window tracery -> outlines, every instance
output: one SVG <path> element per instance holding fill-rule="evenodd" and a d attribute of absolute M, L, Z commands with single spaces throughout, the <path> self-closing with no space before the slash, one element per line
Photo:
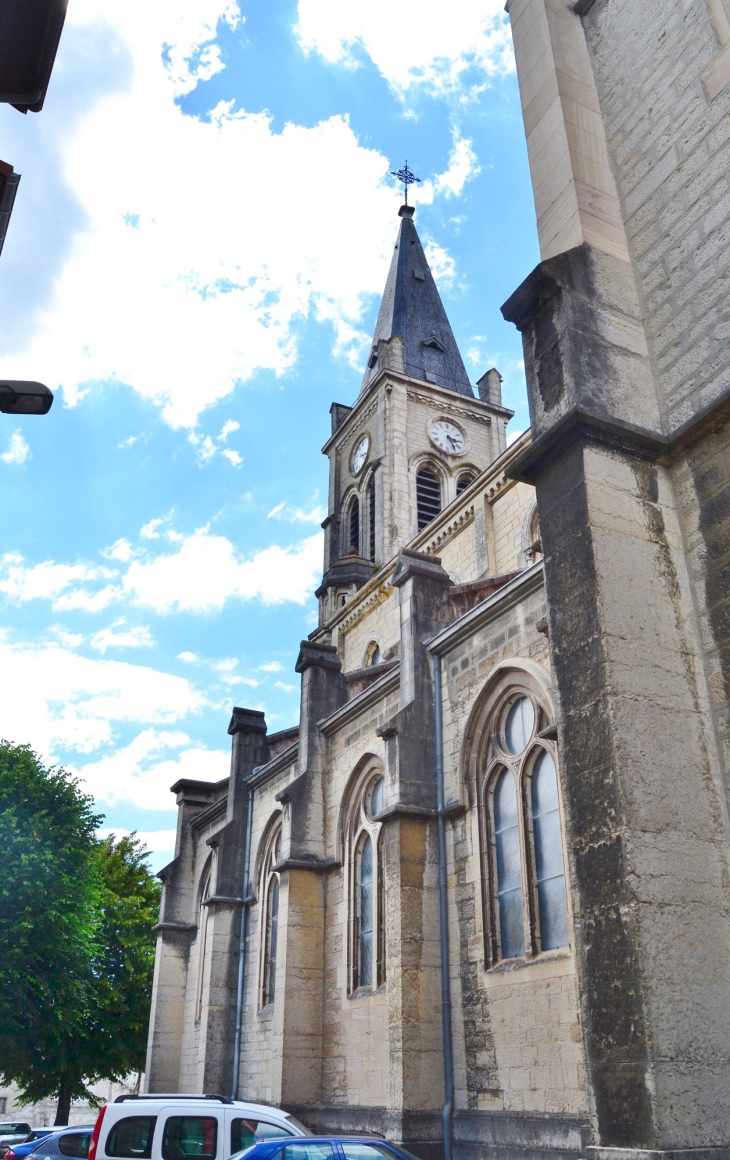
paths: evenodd
<path fill-rule="evenodd" d="M 383 776 L 379 768 L 371 767 L 362 779 L 353 799 L 345 838 L 347 863 L 349 870 L 349 908 L 350 916 L 349 961 L 349 989 L 351 993 L 366 990 L 373 990 L 383 985 L 386 979 L 384 837 L 382 823 L 377 820 L 385 805 Z"/>
<path fill-rule="evenodd" d="M 555 730 L 545 704 L 527 677 L 523 685 L 505 680 L 493 698 L 482 743 L 482 771 L 480 795 L 484 857 L 486 957 L 489 965 L 568 946 L 570 942 L 559 793 L 556 766 Z"/>

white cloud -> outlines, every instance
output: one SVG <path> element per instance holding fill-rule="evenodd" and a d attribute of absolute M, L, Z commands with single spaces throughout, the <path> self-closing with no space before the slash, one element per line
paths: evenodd
<path fill-rule="evenodd" d="M 359 53 L 366 53 L 392 88 L 402 93 L 415 86 L 422 86 L 439 95 L 458 94 L 461 100 L 483 88 L 490 76 L 510 71 L 514 68 L 509 30 L 503 9 L 503 0 L 460 0 L 445 12 L 442 0 L 419 0 L 417 13 L 406 4 L 396 5 L 388 0 L 299 0 L 297 34 L 305 50 L 317 52 L 330 62 L 356 68 Z"/>
<path fill-rule="evenodd" d="M 32 338 L 5 354 L 5 374 L 19 374 L 30 364 L 51 387 L 62 385 L 66 404 L 73 404 L 100 379 L 125 383 L 160 406 L 171 425 L 194 427 L 201 412 L 263 368 L 281 375 L 296 361 L 296 329 L 308 314 L 331 323 L 336 347 L 344 356 L 361 337 L 357 329 L 366 296 L 381 292 L 394 229 L 396 196 L 387 176 L 389 161 L 376 150 L 362 147 L 344 115 L 336 115 L 309 128 L 289 123 L 278 134 L 266 113 L 250 113 L 223 102 L 208 116 L 186 116 L 174 99 L 222 66 L 213 41 L 217 20 L 238 20 L 236 6 L 228 0 L 202 0 L 194 6 L 159 0 L 151 7 L 143 0 L 77 0 L 66 19 L 64 45 L 83 37 L 91 23 L 117 38 L 118 54 L 132 57 L 127 81 L 71 118 L 59 104 L 52 147 L 68 190 L 77 200 L 79 225 L 70 252 L 54 283 L 54 296 Z M 348 262 L 341 262 L 341 237 L 333 225 L 333 210 L 343 186 L 348 188 L 348 215 L 359 224 L 348 241 Z M 296 173 L 296 180 L 251 181 L 251 173 Z"/>
<path fill-rule="evenodd" d="M 426 239 L 424 243 L 424 251 L 435 281 L 442 288 L 448 288 L 453 285 L 456 275 L 456 265 L 454 260 L 443 247 L 431 239 Z"/>
<path fill-rule="evenodd" d="M 169 530 L 166 535 L 176 546 L 176 551 L 143 556 L 133 551 L 126 573 L 83 563 L 68 565 L 47 561 L 28 568 L 19 553 L 7 553 L 0 561 L 0 591 L 19 604 L 35 599 L 50 599 L 55 610 L 98 612 L 124 600 L 160 613 L 219 611 L 229 599 L 258 600 L 265 605 L 291 602 L 303 605 L 311 595 L 321 575 L 322 559 L 321 534 L 313 535 L 286 549 L 275 544 L 253 554 L 249 559 L 241 558 L 228 538 L 210 534 L 207 526 L 187 536 Z M 124 645 L 117 636 L 117 647 L 142 647 L 153 643 L 146 630 L 135 629 L 123 634 Z M 140 531 L 148 538 L 158 539 L 161 520 L 153 520 Z M 97 648 L 110 647 L 113 639 L 102 630 L 96 635 Z"/>
<path fill-rule="evenodd" d="M 108 559 L 113 559 L 118 560 L 124 563 L 128 562 L 134 554 L 134 550 L 130 542 L 126 539 L 120 538 L 113 543 L 110 547 L 103 549 L 101 554 Z M 142 533 L 144 535 L 144 528 Z"/>
<path fill-rule="evenodd" d="M 205 612 L 221 609 L 228 600 L 235 598 L 247 600 L 258 598 L 265 605 L 287 602 L 302 604 L 308 599 L 321 573 L 322 561 L 321 535 L 317 534 L 288 549 L 275 545 L 259 551 L 247 560 L 238 557 L 232 544 L 226 537 L 210 534 L 204 527 L 184 539 L 176 553 L 157 556 L 149 562 L 134 561 L 123 580 L 124 590 L 134 603 L 151 608 L 159 613 L 172 611 Z"/>
<path fill-rule="evenodd" d="M 476 176 L 480 171 L 477 158 L 472 148 L 472 141 L 461 136 L 455 129 L 453 135 L 453 146 L 447 170 L 436 178 L 434 183 L 438 192 L 443 192 L 447 197 L 460 195 L 467 181 L 472 177 Z"/>
<path fill-rule="evenodd" d="M 297 523 L 308 523 L 321 524 L 327 514 L 326 508 L 316 503 L 309 509 L 304 509 L 300 507 L 293 508 L 281 502 L 268 512 L 267 519 L 274 519 Z"/>
<path fill-rule="evenodd" d="M 166 522 L 166 518 L 156 518 L 151 520 L 140 529 L 140 534 L 143 538 L 152 539 L 158 539 L 160 534 L 158 528 Z"/>
<path fill-rule="evenodd" d="M 229 435 L 240 429 L 240 423 L 234 420 L 229 419 L 224 424 L 218 439 L 221 441 L 225 441 Z"/>
<path fill-rule="evenodd" d="M 8 450 L 0 455 L 0 457 L 5 463 L 13 465 L 20 465 L 26 462 L 31 456 L 30 447 L 19 430 L 12 433 Z"/>
<path fill-rule="evenodd" d="M 258 666 L 258 671 L 270 673 L 277 673 L 283 671 L 283 667 L 281 663 L 277 661 L 272 661 Z"/>
<path fill-rule="evenodd" d="M 192 745 L 188 736 L 183 732 L 168 732 L 147 728 L 140 732 L 131 743 L 107 757 L 76 767 L 76 772 L 96 801 L 107 806 L 115 806 L 121 803 L 131 803 L 141 809 L 159 810 L 172 808 L 175 803 L 169 787 L 182 777 L 213 782 L 228 776 L 230 768 L 230 755 L 222 751 L 214 751 Z M 180 751 L 176 756 L 165 756 L 176 749 Z"/>
<path fill-rule="evenodd" d="M 87 658 L 59 645 L 11 645 L 0 641 L 0 667 L 4 673 L 12 673 L 12 680 L 5 681 L 0 706 L 0 736 L 16 742 L 29 742 L 47 757 L 57 746 L 87 754 L 113 741 L 115 728 L 131 722 L 154 725 L 175 723 L 191 713 L 200 713 L 207 704 L 206 698 L 185 679 L 141 665 L 112 660 Z"/>
<path fill-rule="evenodd" d="M 148 627 L 142 626 L 129 629 L 122 629 L 126 622 L 125 618 L 120 618 L 108 628 L 97 631 L 90 639 L 90 643 L 93 648 L 103 654 L 110 648 L 141 648 L 154 646 L 155 642 Z"/>
<path fill-rule="evenodd" d="M 224 449 L 221 453 L 223 457 L 227 459 L 234 467 L 240 467 L 243 463 L 243 458 L 239 453 L 231 449 Z"/>
<path fill-rule="evenodd" d="M 196 663 L 198 659 L 194 653 L 188 651 L 184 651 L 177 655 L 177 659 L 182 661 L 185 663 Z"/>
<path fill-rule="evenodd" d="M 151 853 L 174 852 L 176 837 L 176 829 L 170 829 L 151 831 L 135 831 L 136 836 Z M 133 832 L 121 827 L 106 827 L 97 830 L 97 836 L 102 839 L 113 835 L 118 839 Z"/>
<path fill-rule="evenodd" d="M 289 692 L 295 691 L 297 687 L 293 685 L 287 684 L 279 680 L 278 680 L 273 683 L 273 687 L 282 691 Z"/>

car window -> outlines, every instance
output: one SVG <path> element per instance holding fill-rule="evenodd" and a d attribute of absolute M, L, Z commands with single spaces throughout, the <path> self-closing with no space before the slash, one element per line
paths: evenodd
<path fill-rule="evenodd" d="M 135 1116 L 123 1118 L 114 1125 L 110 1131 L 105 1146 L 106 1155 L 110 1157 L 131 1158 L 135 1160 L 150 1160 L 153 1136 L 156 1120 L 156 1116 Z"/>
<path fill-rule="evenodd" d="M 275 1123 L 261 1120 L 236 1118 L 231 1121 L 231 1152 L 234 1153 L 246 1149 L 259 1140 L 283 1137 L 292 1137 L 294 1133 Z"/>
<path fill-rule="evenodd" d="M 386 1148 L 373 1144 L 351 1143 L 340 1140 L 340 1146 L 344 1155 L 344 1160 L 385 1160 L 396 1160 L 395 1155 Z"/>
<path fill-rule="evenodd" d="M 19 1134 L 28 1134 L 31 1130 L 30 1124 L 23 1122 L 10 1122 L 0 1124 L 0 1135 Z"/>
<path fill-rule="evenodd" d="M 292 1144 L 287 1144 L 283 1151 L 283 1160 L 334 1160 L 334 1155 L 332 1146 L 327 1143 L 319 1143 L 315 1144 L 298 1141 Z"/>
<path fill-rule="evenodd" d="M 48 1136 L 36 1143 L 32 1149 L 30 1154 L 35 1158 L 54 1157 L 59 1155 L 58 1146 L 58 1140 L 57 1136 Z"/>
<path fill-rule="evenodd" d="M 65 1133 L 58 1137 L 58 1145 L 59 1151 L 63 1156 L 77 1158 L 80 1160 L 85 1160 L 88 1155 L 89 1147 L 91 1138 L 91 1134 L 87 1132 L 80 1132 L 76 1133 Z"/>
<path fill-rule="evenodd" d="M 214 1160 L 217 1148 L 217 1135 L 218 1123 L 216 1117 L 194 1116 L 169 1116 L 165 1124 L 162 1146 L 162 1160 L 186 1160 L 190 1157 L 201 1158 L 205 1160 Z"/>

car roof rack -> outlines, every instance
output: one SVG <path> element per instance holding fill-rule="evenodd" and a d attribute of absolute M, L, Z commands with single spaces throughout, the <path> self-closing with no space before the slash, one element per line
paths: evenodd
<path fill-rule="evenodd" d="M 228 1105 L 232 1105 L 236 1103 L 232 1098 L 217 1094 L 175 1093 L 129 1093 L 120 1095 L 115 1098 L 114 1103 L 125 1102 L 131 1100 L 205 1100 L 216 1101 Z"/>

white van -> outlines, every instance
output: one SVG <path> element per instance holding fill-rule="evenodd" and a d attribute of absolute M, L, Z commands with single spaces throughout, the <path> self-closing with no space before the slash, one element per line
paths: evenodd
<path fill-rule="evenodd" d="M 87 1160 L 225 1160 L 259 1140 L 275 1137 L 300 1137 L 312 1134 L 292 1116 L 278 1108 L 215 1096 L 150 1094 L 136 1096 L 122 1095 L 114 1102 L 99 1109 Z"/>

